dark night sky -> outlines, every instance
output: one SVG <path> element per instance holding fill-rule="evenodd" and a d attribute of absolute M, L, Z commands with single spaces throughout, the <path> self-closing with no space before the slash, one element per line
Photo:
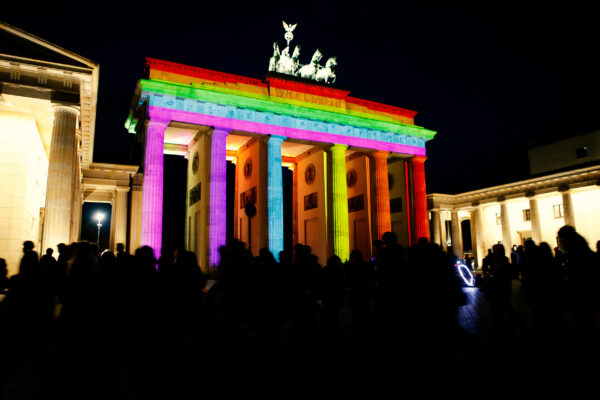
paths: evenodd
<path fill-rule="evenodd" d="M 326 57 L 338 56 L 338 86 L 351 91 L 354 96 L 417 110 L 416 124 L 438 131 L 436 138 L 427 145 L 429 160 L 427 164 L 428 192 L 460 192 L 528 177 L 527 148 L 542 142 L 600 129 L 600 75 L 597 18 L 591 7 L 573 1 L 552 6 L 550 2 L 454 2 L 364 2 L 355 6 L 348 2 L 304 2 L 305 6 L 293 6 L 283 0 L 276 4 L 249 2 L 237 7 L 228 2 L 164 2 L 154 8 L 150 2 L 95 3 L 101 8 L 93 11 L 55 2 L 25 8 L 14 2 L 0 16 L 6 22 L 100 63 L 100 89 L 94 160 L 127 163 L 127 134 L 123 127 L 135 85 L 147 56 L 258 78 L 264 77 L 274 41 L 284 44 L 281 22 L 298 23 L 293 43 L 302 45 L 301 62 L 306 63 L 316 48 L 320 48 Z"/>

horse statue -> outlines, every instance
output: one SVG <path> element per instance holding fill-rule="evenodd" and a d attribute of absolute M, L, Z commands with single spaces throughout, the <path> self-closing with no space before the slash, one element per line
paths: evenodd
<path fill-rule="evenodd" d="M 272 56 L 269 61 L 269 71 L 275 71 L 280 58 L 280 52 L 279 47 L 277 42 L 274 42 L 273 47 L 274 51 Z"/>
<path fill-rule="evenodd" d="M 322 57 L 322 54 L 318 48 L 313 55 L 310 63 L 305 65 L 300 68 L 299 73 L 302 78 L 314 79 L 319 70 L 323 68 L 319 63 Z"/>
<path fill-rule="evenodd" d="M 298 62 L 300 50 L 297 45 L 291 57 L 289 53 L 290 47 L 286 47 L 281 53 L 280 57 L 276 65 L 275 71 L 281 73 L 293 75 L 296 71 L 298 67 Z"/>
<path fill-rule="evenodd" d="M 327 60 L 325 67 L 317 71 L 315 78 L 315 80 L 320 81 L 327 83 L 335 83 L 336 77 L 335 72 L 334 74 L 333 69 L 337 64 L 336 57 L 332 57 Z M 329 79 L 333 79 L 330 82 Z"/>

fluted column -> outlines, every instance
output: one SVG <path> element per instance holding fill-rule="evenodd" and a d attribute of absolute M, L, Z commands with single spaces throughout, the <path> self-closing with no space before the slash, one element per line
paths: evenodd
<path fill-rule="evenodd" d="M 169 123 L 168 121 L 156 121 L 152 120 L 148 122 L 146 134 L 144 164 L 144 169 L 142 203 L 141 237 L 140 246 L 149 246 L 153 249 L 156 259 L 160 256 L 162 241 L 163 194 L 164 156 L 164 133 Z"/>
<path fill-rule="evenodd" d="M 458 217 L 458 210 L 451 210 L 451 218 L 452 240 L 452 249 L 455 256 L 462 259 L 463 253 L 462 255 L 463 250 L 462 241 Z"/>
<path fill-rule="evenodd" d="M 437 244 L 442 245 L 441 230 L 441 224 L 440 211 L 436 209 L 435 210 L 431 210 L 432 220 L 432 242 Z"/>
<path fill-rule="evenodd" d="M 538 204 L 537 198 L 533 196 L 529 198 L 530 214 L 530 218 L 532 238 L 535 243 L 538 244 L 541 242 L 541 225 Z"/>
<path fill-rule="evenodd" d="M 350 251 L 349 240 L 348 200 L 347 195 L 346 166 L 345 157 L 347 145 L 334 144 L 330 149 L 332 161 L 332 197 L 333 219 L 333 231 L 334 253 L 344 262 L 348 260 Z"/>
<path fill-rule="evenodd" d="M 292 201 L 292 209 L 293 209 L 292 213 L 293 235 L 293 243 L 294 247 L 299 242 L 298 233 L 298 164 L 296 163 L 293 167 L 293 178 Z"/>
<path fill-rule="evenodd" d="M 446 221 L 442 216 L 442 210 L 439 211 L 440 223 L 440 244 L 445 253 L 446 251 L 447 253 L 447 241 L 446 243 L 447 238 L 446 225 Z"/>
<path fill-rule="evenodd" d="M 474 222 L 475 232 L 471 234 L 473 238 L 475 236 L 474 243 L 477 243 L 473 245 L 476 249 L 476 253 L 474 257 L 476 265 L 480 267 L 483 259 L 486 255 L 486 238 L 485 231 L 484 214 L 484 210 L 479 206 L 473 211 L 472 218 L 472 228 Z M 475 249 L 473 249 L 474 253 L 475 253 Z"/>
<path fill-rule="evenodd" d="M 391 225 L 390 203 L 387 159 L 390 152 L 384 151 L 378 151 L 373 154 L 374 161 L 375 183 L 377 238 L 381 240 L 383 239 L 383 234 L 392 230 Z"/>
<path fill-rule="evenodd" d="M 511 235 L 510 218 L 506 201 L 502 200 L 500 203 L 500 208 L 502 231 L 502 240 L 505 250 L 505 254 L 510 254 L 511 249 L 512 245 Z"/>
<path fill-rule="evenodd" d="M 45 210 L 42 248 L 51 247 L 55 249 L 61 243 L 70 244 L 70 239 L 74 198 L 73 194 L 77 163 L 76 157 L 77 153 L 76 127 L 78 112 L 75 108 L 64 106 L 57 106 L 53 108 L 54 118 L 50 151 L 45 206 Z"/>
<path fill-rule="evenodd" d="M 124 188 L 118 187 L 116 192 L 116 196 L 113 216 L 111 218 L 115 220 L 114 241 L 114 246 L 113 251 L 116 251 L 116 246 L 118 243 L 122 243 L 126 246 L 127 238 L 126 240 L 127 228 L 127 207 L 128 209 L 127 199 L 129 188 Z"/>
<path fill-rule="evenodd" d="M 429 223 L 427 203 L 426 192 L 425 172 L 424 165 L 426 158 L 418 156 L 410 159 L 412 166 L 413 184 L 414 198 L 413 202 L 415 227 L 414 228 L 414 238 L 417 240 L 423 237 L 429 239 Z"/>
<path fill-rule="evenodd" d="M 571 194 L 570 190 L 566 190 L 562 192 L 563 212 L 564 222 L 565 225 L 569 225 L 576 229 L 575 221 L 574 212 Z"/>
<path fill-rule="evenodd" d="M 209 201 L 209 267 L 218 266 L 220 262 L 219 248 L 226 244 L 226 225 L 227 213 L 226 204 L 227 190 L 226 137 L 231 131 L 219 128 L 215 128 L 211 134 L 210 176 Z"/>
<path fill-rule="evenodd" d="M 268 178 L 267 194 L 268 204 L 268 225 L 269 229 L 268 233 L 269 249 L 277 261 L 279 259 L 279 253 L 284 250 L 284 232 L 283 209 L 282 164 L 282 160 L 281 145 L 286 138 L 282 136 L 276 136 L 272 135 L 267 144 Z"/>

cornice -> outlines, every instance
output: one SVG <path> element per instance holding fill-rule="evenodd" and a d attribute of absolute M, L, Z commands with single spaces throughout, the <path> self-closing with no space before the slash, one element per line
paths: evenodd
<path fill-rule="evenodd" d="M 444 205 L 448 208 L 450 208 L 476 202 L 485 203 L 504 201 L 508 201 L 516 198 L 525 198 L 547 193 L 564 191 L 573 188 L 597 185 L 600 183 L 600 166 L 593 166 L 530 179 L 453 195 L 437 193 L 428 194 L 428 198 L 432 203 L 434 207 L 440 207 Z"/>

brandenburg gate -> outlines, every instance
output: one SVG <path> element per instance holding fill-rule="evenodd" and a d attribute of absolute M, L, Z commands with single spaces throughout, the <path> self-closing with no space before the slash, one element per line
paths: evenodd
<path fill-rule="evenodd" d="M 276 257 L 284 249 L 282 167 L 293 169 L 293 242 L 309 245 L 323 264 L 332 253 L 347 261 L 351 249 L 360 249 L 366 258 L 372 254 L 372 241 L 393 230 L 406 246 L 417 238 L 429 236 L 424 165 L 426 158 L 425 142 L 434 136 L 435 132 L 414 125 L 414 111 L 351 97 L 349 92 L 325 84 L 271 71 L 263 81 L 147 57 L 145 78 L 139 80 L 126 127 L 138 136 L 143 148 L 143 184 L 140 245 L 149 245 L 158 254 L 161 249 L 163 209 L 164 154 L 178 154 L 188 157 L 187 181 L 186 246 L 196 253 L 203 268 L 219 264 L 219 248 L 226 243 L 227 159 L 236 164 L 235 185 L 235 236 L 246 243 L 250 234 L 253 255 L 266 246 Z M 243 208 L 249 203 L 255 206 L 257 216 L 249 220 Z"/>

